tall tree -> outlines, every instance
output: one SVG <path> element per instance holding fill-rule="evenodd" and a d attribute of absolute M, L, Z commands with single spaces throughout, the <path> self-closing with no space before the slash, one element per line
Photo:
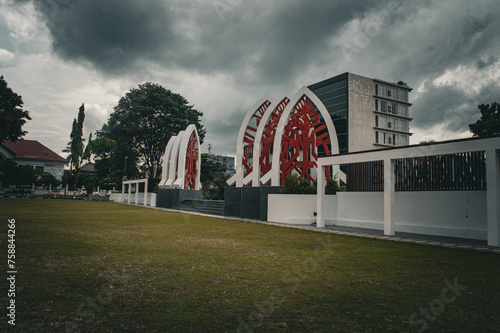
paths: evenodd
<path fill-rule="evenodd" d="M 496 136 L 500 135 L 500 103 L 494 102 L 490 104 L 484 104 L 478 105 L 481 115 L 480 119 L 473 123 L 469 125 L 469 129 L 475 136 L 480 137 L 485 137 Z"/>
<path fill-rule="evenodd" d="M 84 152 L 83 135 L 83 128 L 85 116 L 85 108 L 83 102 L 79 109 L 78 116 L 74 120 L 72 124 L 72 130 L 70 136 L 70 140 L 67 145 L 63 152 L 69 153 L 67 157 L 67 161 L 70 165 L 70 169 L 73 171 L 74 175 L 75 183 L 75 188 L 77 184 Z"/>
<path fill-rule="evenodd" d="M 15 93 L 7 84 L 3 76 L 0 76 L 0 143 L 6 140 L 12 141 L 16 141 L 25 135 L 27 132 L 22 130 L 22 126 L 29 120 L 31 120 L 28 111 L 22 109 L 23 103 L 22 97 Z"/>
<path fill-rule="evenodd" d="M 199 120 L 203 114 L 194 108 L 183 96 L 172 92 L 157 84 L 147 82 L 131 90 L 122 97 L 107 122 L 99 132 L 99 137 L 106 137 L 115 141 L 119 147 L 128 147 L 138 158 L 139 163 L 151 178 L 159 178 L 161 174 L 162 158 L 167 144 L 171 136 L 176 135 L 190 124 L 196 124 L 200 139 L 202 142 L 205 132 Z"/>

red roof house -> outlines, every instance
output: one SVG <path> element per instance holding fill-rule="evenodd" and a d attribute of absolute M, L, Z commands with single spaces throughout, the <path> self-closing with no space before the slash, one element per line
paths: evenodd
<path fill-rule="evenodd" d="M 61 181 L 64 170 L 64 166 L 66 163 L 66 159 L 62 157 L 36 140 L 19 140 L 15 142 L 5 141 L 0 145 L 1 150 L 8 153 L 12 153 L 11 156 L 4 156 L 8 158 L 12 156 L 18 165 L 29 165 L 36 169 L 53 174 L 57 178 Z"/>

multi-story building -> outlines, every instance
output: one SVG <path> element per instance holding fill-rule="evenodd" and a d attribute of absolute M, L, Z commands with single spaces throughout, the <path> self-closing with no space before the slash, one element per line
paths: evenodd
<path fill-rule="evenodd" d="M 224 165 L 227 169 L 226 173 L 232 175 L 235 173 L 235 157 L 233 156 L 219 155 L 212 154 L 208 154 L 209 158 L 218 162 Z"/>
<path fill-rule="evenodd" d="M 397 146 L 405 146 L 410 144 L 410 122 L 409 109 L 412 104 L 409 101 L 409 93 L 413 90 L 402 81 L 395 83 L 361 76 L 347 72 L 311 85 L 308 87 L 324 104 L 334 123 L 338 139 L 340 153 L 360 151 Z"/>

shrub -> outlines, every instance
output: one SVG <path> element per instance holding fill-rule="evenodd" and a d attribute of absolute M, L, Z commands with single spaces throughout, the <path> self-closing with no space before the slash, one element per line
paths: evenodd
<path fill-rule="evenodd" d="M 286 177 L 284 187 L 278 193 L 285 194 L 317 194 L 317 181 L 311 182 L 308 178 L 303 178 L 299 179 L 299 175 L 295 174 Z M 335 176 L 334 178 L 328 177 L 327 179 L 327 183 L 325 187 L 325 194 L 335 194 L 342 190 L 338 183 Z"/>
<path fill-rule="evenodd" d="M 313 182 L 306 178 L 299 179 L 299 175 L 295 174 L 286 177 L 284 187 L 278 192 L 284 194 L 316 194 L 316 188 Z"/>

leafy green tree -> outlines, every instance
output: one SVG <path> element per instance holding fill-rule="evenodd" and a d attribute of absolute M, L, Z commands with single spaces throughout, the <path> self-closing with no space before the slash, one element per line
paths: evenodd
<path fill-rule="evenodd" d="M 44 173 L 39 174 L 35 183 L 38 186 L 47 186 L 51 185 L 53 189 L 54 188 L 58 187 L 61 183 L 55 176 L 47 172 L 42 172 Z"/>
<path fill-rule="evenodd" d="M 0 143 L 6 140 L 12 141 L 16 141 L 25 135 L 27 132 L 22 130 L 22 126 L 30 119 L 29 112 L 22 109 L 23 103 L 22 97 L 15 93 L 7 84 L 3 76 L 0 76 Z"/>
<path fill-rule="evenodd" d="M 226 182 L 231 176 L 227 173 L 228 169 L 224 164 L 213 158 L 211 158 L 209 154 L 201 154 L 201 163 L 200 180 L 202 185 L 202 189 L 204 193 L 204 197 L 208 199 L 220 200 L 224 199 L 224 189 L 227 184 Z"/>
<path fill-rule="evenodd" d="M 76 187 L 78 181 L 78 177 L 80 173 L 81 165 L 83 160 L 84 150 L 83 128 L 85 117 L 85 108 L 83 102 L 79 109 L 78 116 L 74 120 L 72 126 L 72 130 L 70 136 L 70 140 L 67 145 L 63 152 L 69 153 L 67 157 L 67 161 L 70 165 L 70 170 L 72 170 L 74 182 L 74 186 Z"/>
<path fill-rule="evenodd" d="M 36 182 L 38 176 L 36 170 L 31 167 L 32 166 L 19 165 L 12 159 L 6 159 L 0 163 L 0 181 L 2 184 L 2 186 L 13 186 L 30 185 Z"/>
<path fill-rule="evenodd" d="M 206 134 L 199 120 L 203 114 L 197 110 L 182 96 L 172 92 L 157 84 L 147 82 L 131 90 L 122 97 L 107 122 L 98 133 L 98 138 L 107 138 L 115 141 L 118 147 L 124 152 L 129 151 L 125 156 L 130 164 L 136 157 L 139 165 L 153 178 L 160 178 L 162 162 L 161 160 L 170 137 L 185 129 L 190 124 L 196 124 L 201 142 Z"/>
<path fill-rule="evenodd" d="M 140 174 L 137 164 L 138 159 L 135 153 L 123 145 L 119 146 L 115 140 L 105 137 L 99 137 L 101 133 L 98 133 L 98 139 L 92 140 L 91 151 L 94 156 L 95 163 L 94 164 L 97 174 L 98 182 L 100 187 L 108 189 L 114 185 L 120 184 L 123 178 L 137 178 Z"/>
<path fill-rule="evenodd" d="M 480 119 L 475 122 L 476 123 L 469 124 L 469 129 L 475 136 L 480 137 L 485 137 L 496 136 L 500 135 L 500 103 L 494 102 L 490 104 L 484 104 L 478 105 L 481 115 Z"/>

